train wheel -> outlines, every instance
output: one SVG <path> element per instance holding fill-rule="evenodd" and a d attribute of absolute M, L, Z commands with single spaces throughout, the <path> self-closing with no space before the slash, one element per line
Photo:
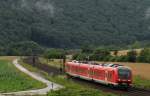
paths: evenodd
<path fill-rule="evenodd" d="M 107 85 L 112 89 L 114 89 L 116 87 L 112 84 Z"/>
<path fill-rule="evenodd" d="M 131 87 L 128 85 L 125 87 L 124 86 L 124 90 L 128 91 Z"/>
<path fill-rule="evenodd" d="M 118 85 L 119 89 L 126 91 L 128 91 L 129 87 L 128 85 L 119 85 L 119 87 Z"/>

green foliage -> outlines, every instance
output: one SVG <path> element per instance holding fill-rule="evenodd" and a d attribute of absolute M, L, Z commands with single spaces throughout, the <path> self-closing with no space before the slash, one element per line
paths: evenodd
<path fill-rule="evenodd" d="M 64 59 L 65 57 L 65 51 L 60 49 L 49 49 L 45 51 L 44 56 L 45 58 L 50 59 Z"/>
<path fill-rule="evenodd" d="M 132 49 L 137 49 L 142 47 L 140 43 L 141 42 L 135 41 L 137 42 L 134 42 L 131 46 Z"/>
<path fill-rule="evenodd" d="M 136 62 L 137 56 L 137 54 L 135 50 L 132 50 L 127 53 L 128 61 L 131 62 Z"/>
<path fill-rule="evenodd" d="M 56 48 L 78 48 L 83 45 L 87 44 L 88 45 L 98 46 L 103 45 L 105 46 L 112 45 L 116 47 L 120 46 L 124 47 L 129 44 L 130 45 L 136 41 L 138 41 L 142 44 L 146 42 L 149 42 L 150 38 L 149 39 L 150 33 L 148 28 L 149 24 L 149 17 L 145 19 L 145 13 L 148 8 L 150 4 L 150 0 L 91 0 L 68 0 L 70 1 L 64 0 L 0 0 L 0 23 L 1 21 L 0 28 L 0 44 L 3 50 L 10 44 L 25 41 L 32 41 L 36 43 L 45 47 Z M 21 54 L 16 52 L 14 53 Z"/>
<path fill-rule="evenodd" d="M 41 54 L 43 52 L 43 48 L 36 43 L 31 41 L 28 41 L 24 42 L 14 43 L 8 46 L 8 49 L 6 49 L 7 53 L 7 55 L 11 55 L 16 56 L 16 55 L 21 56 L 29 56 Z"/>
<path fill-rule="evenodd" d="M 60 84 L 66 87 L 62 89 L 57 91 L 52 91 L 48 93 L 48 96 L 69 96 L 67 95 L 72 96 L 116 96 L 116 95 L 109 93 L 105 93 L 99 90 L 94 89 L 90 88 L 87 84 L 80 84 L 76 83 L 73 81 L 68 79 L 64 76 L 60 75 L 62 76 L 58 76 L 52 77 L 48 76 L 48 79 L 52 81 Z"/>
<path fill-rule="evenodd" d="M 141 62 L 150 63 L 150 48 L 144 48 L 141 52 L 139 56 L 138 57 L 138 61 Z"/>
<path fill-rule="evenodd" d="M 115 61 L 124 62 L 132 62 L 130 61 L 129 61 L 129 57 L 127 56 L 120 56 L 118 57 L 119 59 Z"/>
<path fill-rule="evenodd" d="M 44 84 L 33 79 L 24 74 L 19 71 L 9 62 L 4 60 L 0 60 L 0 93 L 3 92 L 8 92 L 19 91 L 28 90 L 32 89 L 45 87 L 45 85 Z"/>
<path fill-rule="evenodd" d="M 73 55 L 72 58 L 73 60 L 77 60 L 77 58 L 79 54 L 80 53 L 77 53 Z"/>
<path fill-rule="evenodd" d="M 98 48 L 94 50 L 92 58 L 95 58 L 97 60 L 102 60 L 103 61 L 104 59 L 104 62 L 106 58 L 107 59 L 110 55 L 110 51 L 106 49 L 100 48 Z"/>
<path fill-rule="evenodd" d="M 84 46 L 82 46 L 81 51 L 82 49 L 82 53 L 84 53 L 88 54 L 93 52 L 93 50 L 92 46 L 86 45 Z"/>
<path fill-rule="evenodd" d="M 150 80 L 142 78 L 141 76 L 135 76 L 133 79 L 134 86 L 137 87 L 143 87 L 149 89 L 150 87 Z"/>
<path fill-rule="evenodd" d="M 77 60 L 82 61 L 87 60 L 88 56 L 88 55 L 89 54 L 82 53 L 78 54 L 78 55 L 76 59 Z"/>
<path fill-rule="evenodd" d="M 54 91 L 50 92 L 47 96 L 68 96 L 69 93 L 69 96 L 116 96 L 116 95 L 109 93 L 110 94 L 105 94 L 97 90 L 87 89 L 82 89 L 76 90 L 78 89 L 74 90 L 76 89 L 70 89 L 64 88 L 66 89 L 57 90 L 59 91 Z"/>
<path fill-rule="evenodd" d="M 80 53 L 73 55 L 73 59 L 84 61 L 82 60 L 93 60 L 106 61 L 111 57 L 110 55 L 110 51 L 106 49 L 101 48 L 93 49 L 91 47 L 90 51 L 89 51 L 88 47 L 85 52 L 85 49 L 82 49 L 81 53 Z"/>

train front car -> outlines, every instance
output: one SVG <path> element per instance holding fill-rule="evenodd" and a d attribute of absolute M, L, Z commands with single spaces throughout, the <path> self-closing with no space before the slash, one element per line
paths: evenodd
<path fill-rule="evenodd" d="M 132 82 L 132 73 L 131 69 L 125 66 L 121 66 L 117 68 L 117 82 L 119 87 L 128 88 L 131 86 Z"/>

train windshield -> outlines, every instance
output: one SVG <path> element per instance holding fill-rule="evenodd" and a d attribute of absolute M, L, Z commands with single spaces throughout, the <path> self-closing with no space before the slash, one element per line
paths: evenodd
<path fill-rule="evenodd" d="M 119 80 L 120 79 L 130 79 L 131 71 L 128 69 L 123 68 L 119 68 L 118 71 Z"/>

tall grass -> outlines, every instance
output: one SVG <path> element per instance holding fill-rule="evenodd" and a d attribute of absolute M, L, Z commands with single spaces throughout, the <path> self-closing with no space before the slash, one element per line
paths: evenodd
<path fill-rule="evenodd" d="M 48 79 L 52 81 L 60 84 L 64 86 L 65 86 L 65 88 L 60 90 L 56 91 L 49 92 L 47 96 L 117 96 L 117 95 L 110 93 L 106 93 L 99 90 L 94 89 L 90 87 L 89 86 L 84 84 L 85 85 L 81 85 L 72 81 L 73 80 L 69 80 L 65 77 L 67 76 L 59 75 L 61 76 L 57 76 L 53 77 L 47 76 Z"/>
<path fill-rule="evenodd" d="M 140 87 L 150 89 L 150 80 L 143 78 L 139 75 L 135 76 L 134 77 L 133 82 L 135 87 Z"/>
<path fill-rule="evenodd" d="M 6 60 L 0 60 L 0 93 L 7 92 L 11 92 L 18 91 L 27 90 L 41 88 L 46 86 L 42 83 L 35 80 L 31 78 L 25 74 L 16 69 L 13 64 Z"/>

